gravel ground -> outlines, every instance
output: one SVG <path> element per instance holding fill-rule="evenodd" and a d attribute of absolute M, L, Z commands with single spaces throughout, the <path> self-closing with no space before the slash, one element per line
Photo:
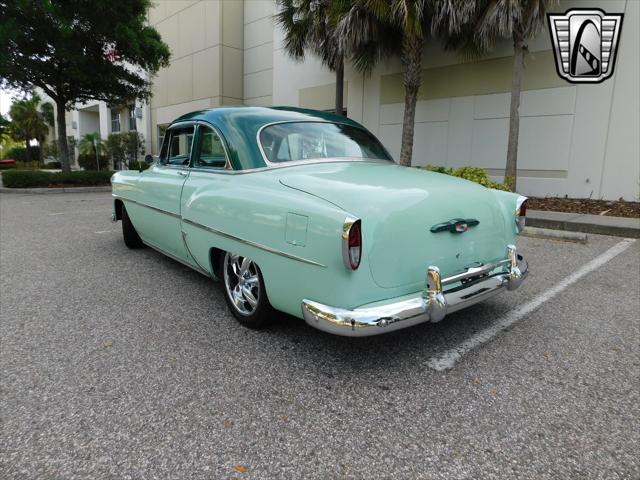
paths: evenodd
<path fill-rule="evenodd" d="M 333 337 L 307 327 L 302 321 L 284 316 L 269 331 L 255 332 L 240 327 L 226 310 L 221 292 L 212 281 L 151 250 L 130 251 L 123 246 L 119 224 L 110 224 L 111 198 L 104 194 L 0 195 L 0 417 L 0 475 L 1 479 L 362 478 L 488 479 L 501 478 L 550 479 L 565 478 L 636 479 L 640 477 L 640 331 L 640 241 L 489 341 L 468 353 L 450 371 L 431 370 L 427 361 L 496 323 L 496 319 L 536 296 L 622 240 L 591 235 L 587 246 L 522 237 L 519 247 L 530 261 L 532 273 L 520 289 L 452 315 L 439 324 L 421 326 L 383 336 L 358 339 Z"/>

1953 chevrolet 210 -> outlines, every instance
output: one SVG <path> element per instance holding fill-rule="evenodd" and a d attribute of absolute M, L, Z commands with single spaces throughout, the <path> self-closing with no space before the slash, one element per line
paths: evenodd
<path fill-rule="evenodd" d="M 226 302 L 234 316 L 247 327 L 262 328 L 273 315 L 273 308 L 302 318 L 313 327 L 338 335 L 362 336 L 379 334 L 425 322 L 439 322 L 447 314 L 491 297 L 503 289 L 515 290 L 527 274 L 527 265 L 514 247 L 514 238 L 524 226 L 527 198 L 515 194 L 493 190 L 461 179 L 395 164 L 381 143 L 361 125 L 349 119 L 322 112 L 290 108 L 235 107 L 195 112 L 178 118 L 165 133 L 159 158 L 145 171 L 121 171 L 113 175 L 114 220 L 121 220 L 125 244 L 132 249 L 146 244 L 208 276 L 221 281 Z"/>

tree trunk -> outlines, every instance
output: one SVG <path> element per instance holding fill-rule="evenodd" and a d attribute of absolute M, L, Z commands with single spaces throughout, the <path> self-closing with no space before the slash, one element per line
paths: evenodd
<path fill-rule="evenodd" d="M 405 166 L 410 166 L 412 162 L 412 155 L 414 135 L 415 111 L 419 88 L 421 84 L 422 60 L 423 43 L 421 38 L 410 35 L 406 35 L 403 39 L 402 52 L 402 59 L 405 66 L 404 78 L 405 96 L 405 100 L 401 149 L 399 163 Z"/>
<path fill-rule="evenodd" d="M 517 184 L 517 162 L 519 131 L 519 114 L 522 80 L 525 66 L 524 61 L 527 47 L 521 38 L 514 34 L 514 59 L 512 75 L 512 83 L 510 109 L 510 117 L 508 143 L 507 157 L 504 181 L 511 191 L 515 191 Z"/>
<path fill-rule="evenodd" d="M 343 104 L 344 80 L 344 62 L 341 58 L 336 69 L 336 80 L 335 103 L 335 113 L 338 115 L 344 115 Z"/>
<path fill-rule="evenodd" d="M 65 106 L 66 102 L 62 100 L 58 100 L 56 103 L 56 111 L 58 140 L 58 152 L 59 160 L 61 163 L 62 172 L 68 173 L 71 171 L 70 166 L 70 158 L 67 141 L 66 130 L 66 113 Z"/>
<path fill-rule="evenodd" d="M 30 162 L 31 160 L 31 150 L 30 139 L 27 138 L 25 141 L 25 158 L 26 162 Z"/>

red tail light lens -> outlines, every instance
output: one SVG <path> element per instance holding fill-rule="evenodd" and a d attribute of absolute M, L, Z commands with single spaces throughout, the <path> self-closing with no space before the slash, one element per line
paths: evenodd
<path fill-rule="evenodd" d="M 360 222 L 356 222 L 352 227 L 349 232 L 349 237 L 348 241 L 349 247 L 349 256 L 350 266 L 352 270 L 356 270 L 359 266 L 361 258 L 361 252 L 362 240 L 361 233 Z"/>
<path fill-rule="evenodd" d="M 362 252 L 362 243 L 361 222 L 362 221 L 348 218 L 343 225 L 343 260 L 346 267 L 351 270 L 356 270 L 360 264 Z"/>
<path fill-rule="evenodd" d="M 526 215 L 528 203 L 528 199 L 525 197 L 519 197 L 517 202 L 517 206 L 515 214 L 515 218 L 518 232 L 522 232 L 525 227 L 526 219 Z"/>
<path fill-rule="evenodd" d="M 519 210 L 521 218 L 522 217 L 526 217 L 526 215 L 528 204 L 528 200 L 525 200 L 521 205 Z"/>

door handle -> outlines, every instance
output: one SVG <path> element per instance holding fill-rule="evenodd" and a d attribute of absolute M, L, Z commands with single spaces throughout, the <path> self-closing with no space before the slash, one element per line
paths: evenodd
<path fill-rule="evenodd" d="M 188 175 L 188 171 L 178 170 L 177 173 L 181 176 L 186 177 Z"/>

